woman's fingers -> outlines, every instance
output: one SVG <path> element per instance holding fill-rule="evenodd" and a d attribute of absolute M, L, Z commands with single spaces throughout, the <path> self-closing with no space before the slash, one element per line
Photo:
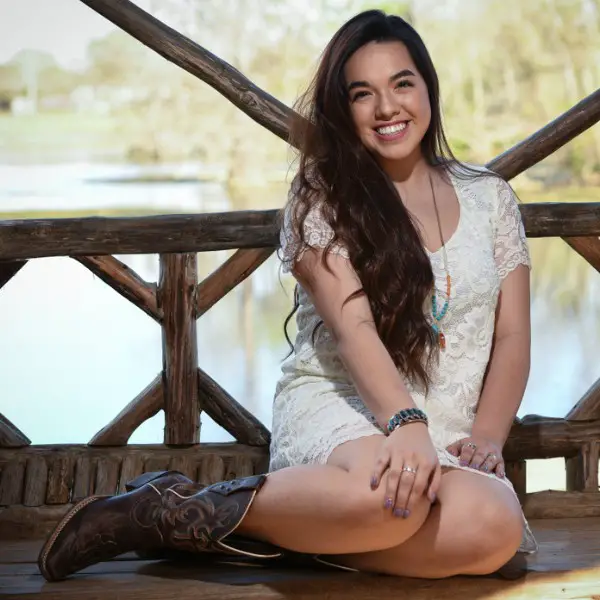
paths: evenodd
<path fill-rule="evenodd" d="M 500 459 L 496 465 L 494 469 L 496 474 L 499 478 L 504 478 L 505 476 L 505 464 L 503 459 Z"/>
<path fill-rule="evenodd" d="M 441 481 L 441 477 L 442 473 L 441 466 L 438 461 L 435 466 L 429 487 L 427 493 L 429 499 L 432 504 L 437 500 L 437 495 Z"/>
<path fill-rule="evenodd" d="M 384 473 L 388 467 L 390 463 L 390 455 L 388 450 L 383 447 L 378 458 L 376 461 L 371 477 L 370 485 L 373 490 L 377 489 L 379 486 Z"/>
<path fill-rule="evenodd" d="M 405 465 L 402 477 L 402 481 L 412 479 L 412 484 L 407 499 L 405 513 L 405 518 L 411 514 L 420 498 L 426 493 L 433 467 L 434 466 L 425 461 L 419 461 L 417 467 L 413 468 Z M 412 461 L 414 465 L 418 461 Z"/>
<path fill-rule="evenodd" d="M 462 466 L 469 466 L 475 454 L 477 447 L 473 442 L 467 442 L 463 443 L 459 459 Z"/>
<path fill-rule="evenodd" d="M 406 517 L 410 516 L 409 499 L 412 493 L 414 487 L 416 476 L 419 470 L 415 460 L 408 460 L 400 458 L 397 464 L 397 469 L 400 475 L 399 482 L 395 499 L 395 504 L 394 515 Z"/>
<path fill-rule="evenodd" d="M 405 505 L 398 502 L 398 498 L 400 487 L 402 484 L 402 457 L 392 457 L 389 469 L 387 475 L 386 491 L 384 508 L 387 510 L 391 510 L 395 516 L 404 516 L 404 511 Z"/>

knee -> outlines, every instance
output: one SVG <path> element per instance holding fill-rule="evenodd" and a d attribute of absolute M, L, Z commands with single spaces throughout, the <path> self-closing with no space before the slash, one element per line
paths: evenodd
<path fill-rule="evenodd" d="M 463 521 L 464 525 L 461 529 L 463 533 L 460 543 L 465 545 L 468 568 L 468 574 L 481 575 L 493 573 L 509 561 L 516 553 L 520 545 L 523 533 L 524 523 L 521 511 L 516 499 L 507 502 L 500 498 L 496 500 L 491 500 L 482 506 L 471 506 L 469 511 L 464 515 Z"/>
<path fill-rule="evenodd" d="M 431 504 L 424 494 L 416 502 L 412 511 L 407 517 L 395 516 L 393 510 L 385 507 L 385 489 L 379 489 L 374 491 L 367 487 L 366 489 L 356 493 L 345 500 L 345 519 L 354 524 L 358 524 L 379 537 L 382 542 L 381 549 L 398 545 L 413 535 L 424 523 L 429 513 Z"/>

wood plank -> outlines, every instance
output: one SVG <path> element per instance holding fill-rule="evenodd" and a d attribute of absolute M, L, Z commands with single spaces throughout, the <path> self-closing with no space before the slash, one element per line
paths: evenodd
<path fill-rule="evenodd" d="M 224 479 L 227 480 L 237 479 L 249 476 L 254 474 L 254 467 L 251 457 L 240 455 L 229 458 Z"/>
<path fill-rule="evenodd" d="M 48 468 L 45 459 L 39 456 L 32 456 L 27 461 L 23 499 L 24 506 L 42 506 L 45 502 L 46 492 L 48 477 Z"/>
<path fill-rule="evenodd" d="M 51 455 L 48 459 L 48 483 L 46 497 L 46 504 L 51 505 L 57 505 L 69 503 L 73 481 L 74 462 L 72 456 L 63 451 L 54 456 Z"/>
<path fill-rule="evenodd" d="M 23 492 L 26 461 L 22 458 L 9 462 L 3 466 L 0 478 L 0 506 L 7 506 L 21 504 L 23 497 Z"/>
<path fill-rule="evenodd" d="M 31 442 L 10 420 L 0 413 L 0 448 L 20 448 L 31 444 Z"/>
<path fill-rule="evenodd" d="M 523 512 L 528 519 L 553 519 L 573 517 L 583 518 L 592 517 L 600 517 L 600 492 L 566 492 L 550 490 L 541 492 L 531 493 L 521 497 Z"/>
<path fill-rule="evenodd" d="M 117 493 L 121 463 L 120 459 L 113 457 L 103 457 L 98 459 L 95 482 L 94 494 L 99 495 L 114 495 Z"/>
<path fill-rule="evenodd" d="M 600 456 L 600 443 L 596 441 L 583 444 L 578 454 L 574 457 L 565 459 L 566 465 L 566 485 L 567 491 L 572 491 L 597 492 L 599 488 L 598 475 L 598 471 Z"/>
<path fill-rule="evenodd" d="M 72 498 L 73 502 L 76 502 L 93 494 L 93 483 L 95 479 L 96 461 L 92 461 L 91 457 L 83 455 L 77 457 L 75 460 L 75 465 L 74 480 Z"/>
<path fill-rule="evenodd" d="M 248 277 L 274 253 L 274 248 L 251 248 L 237 250 L 228 260 L 198 285 L 197 292 L 197 299 L 196 316 L 199 317 L 206 312 L 228 293 Z"/>
<path fill-rule="evenodd" d="M 123 456 L 119 482 L 118 493 L 124 493 L 126 490 L 126 484 L 144 472 L 144 457 L 138 454 Z"/>
<path fill-rule="evenodd" d="M 221 456 L 217 454 L 210 454 L 202 458 L 198 474 L 198 482 L 204 485 L 209 485 L 224 480 L 225 476 L 225 464 Z"/>
<path fill-rule="evenodd" d="M 89 443 L 92 446 L 109 446 L 126 445 L 133 432 L 144 422 L 154 416 L 163 408 L 164 400 L 162 374 L 160 374 L 137 396 L 107 425 L 94 436 Z"/>
<path fill-rule="evenodd" d="M 196 304 L 195 294 L 197 283 L 197 254 L 160 254 L 159 304 L 163 312 L 162 334 L 163 346 L 163 385 L 165 420 L 165 444 L 172 445 L 198 444 L 200 436 L 200 402 L 198 392 L 197 372 L 198 364 L 195 308 Z"/>
<path fill-rule="evenodd" d="M 0 289 L 10 281 L 25 265 L 29 261 L 23 260 L 19 260 L 17 261 L 0 261 Z"/>
<path fill-rule="evenodd" d="M 568 413 L 565 419 L 572 420 L 587 420 L 600 418 L 600 378 L 594 382 L 594 383 Z"/>
<path fill-rule="evenodd" d="M 231 396 L 214 380 L 202 369 L 198 369 L 198 380 L 199 395 L 203 400 L 203 409 L 214 421 L 241 443 L 251 446 L 268 446 L 271 438 L 270 432 L 251 412 L 247 410 Z"/>
<path fill-rule="evenodd" d="M 527 481 L 526 476 L 527 472 L 526 467 L 526 461 L 522 459 L 521 460 L 511 461 L 507 461 L 505 464 L 505 474 L 506 476 L 512 484 L 517 494 L 525 494 L 527 491 Z"/>
<path fill-rule="evenodd" d="M 581 421 L 572 421 L 528 415 L 522 419 L 520 423 L 513 425 L 504 450 L 504 456 L 507 461 L 521 459 L 567 457 L 576 456 L 582 444 L 595 441 L 600 439 L 600 419 Z"/>
<path fill-rule="evenodd" d="M 82 256 L 73 258 L 79 262 L 112 288 L 160 324 L 162 316 L 157 304 L 155 285 L 145 281 L 127 265 L 110 255 Z"/>

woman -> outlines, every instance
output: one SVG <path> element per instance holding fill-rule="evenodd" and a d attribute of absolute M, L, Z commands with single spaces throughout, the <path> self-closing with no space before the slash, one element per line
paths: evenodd
<path fill-rule="evenodd" d="M 536 547 L 510 482 L 505 477 L 502 450 L 525 389 L 529 366 L 529 256 L 517 201 L 509 185 L 491 172 L 459 164 L 450 153 L 441 125 L 437 74 L 421 38 L 405 20 L 369 10 L 348 21 L 329 42 L 307 99 L 308 119 L 294 127 L 301 148 L 300 167 L 293 184 L 282 233 L 282 260 L 297 279 L 298 334 L 292 356 L 285 362 L 275 398 L 270 473 L 203 488 L 177 473 L 149 474 L 132 483 L 130 493 L 107 499 L 89 498 L 74 508 L 50 537 L 40 555 L 40 570 L 49 579 L 59 579 L 88 565 L 126 551 L 158 549 L 223 552 L 275 558 L 286 551 L 319 555 L 324 562 L 364 571 L 429 578 L 496 572 L 519 549 L 532 552 Z"/>

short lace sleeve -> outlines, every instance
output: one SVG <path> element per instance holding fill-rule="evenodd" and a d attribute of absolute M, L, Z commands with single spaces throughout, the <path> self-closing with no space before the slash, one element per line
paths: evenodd
<path fill-rule="evenodd" d="M 311 207 L 304 221 L 303 230 L 305 245 L 299 240 L 292 227 L 292 212 L 294 208 L 294 186 L 292 185 L 289 194 L 289 200 L 285 210 L 283 226 L 280 234 L 282 270 L 286 273 L 292 271 L 294 258 L 299 260 L 307 247 L 322 249 L 328 246 L 334 236 L 334 231 L 323 216 L 318 202 Z M 333 254 L 338 254 L 346 258 L 350 258 L 347 249 L 342 244 L 336 243 L 328 251 Z M 304 247 L 300 248 L 301 243 Z"/>
<path fill-rule="evenodd" d="M 506 181 L 496 179 L 497 205 L 494 250 L 495 261 L 500 279 L 503 280 L 513 269 L 522 264 L 531 269 L 530 255 L 524 227 L 516 196 L 511 187 Z"/>

